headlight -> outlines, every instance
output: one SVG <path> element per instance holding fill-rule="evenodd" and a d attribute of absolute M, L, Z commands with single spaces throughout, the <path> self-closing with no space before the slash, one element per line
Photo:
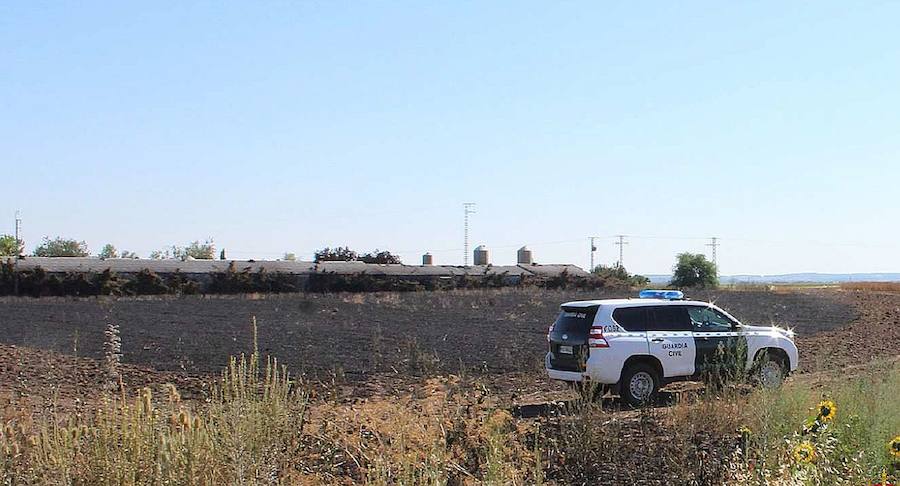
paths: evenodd
<path fill-rule="evenodd" d="M 775 330 L 786 337 L 792 340 L 794 339 L 795 334 L 793 330 L 791 329 L 785 329 L 777 327 L 774 327 L 774 331 Z"/>

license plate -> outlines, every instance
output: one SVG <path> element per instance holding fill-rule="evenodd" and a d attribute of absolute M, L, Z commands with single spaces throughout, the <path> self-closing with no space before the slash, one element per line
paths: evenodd
<path fill-rule="evenodd" d="M 560 345 L 558 349 L 558 352 L 562 354 L 573 354 L 573 346 L 569 345 Z"/>

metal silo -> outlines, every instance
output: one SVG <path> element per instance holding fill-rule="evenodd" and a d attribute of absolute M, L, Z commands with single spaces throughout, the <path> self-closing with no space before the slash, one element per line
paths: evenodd
<path fill-rule="evenodd" d="M 480 245 L 474 249 L 474 265 L 489 265 L 489 251 L 484 245 Z"/>
<path fill-rule="evenodd" d="M 517 255 L 517 263 L 524 265 L 529 265 L 533 263 L 533 258 L 532 251 L 525 246 L 523 246 L 518 250 Z"/>
<path fill-rule="evenodd" d="M 429 253 L 425 253 L 422 257 L 422 265 L 433 265 L 433 256 Z"/>

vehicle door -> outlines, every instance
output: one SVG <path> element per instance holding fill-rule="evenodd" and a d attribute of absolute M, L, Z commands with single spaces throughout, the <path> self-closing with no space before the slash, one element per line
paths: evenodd
<path fill-rule="evenodd" d="M 657 306 L 646 307 L 648 317 L 647 336 L 650 353 L 659 360 L 662 364 L 665 377 L 691 376 L 694 372 L 696 351 L 691 330 L 691 322 L 685 306 L 679 305 L 661 305 Z"/>
<path fill-rule="evenodd" d="M 632 307 L 619 307 L 612 311 L 611 317 L 617 326 L 611 326 L 610 331 L 604 330 L 611 344 L 615 344 L 616 353 L 621 357 L 623 362 L 631 356 L 649 354 L 646 335 L 648 317 L 645 306 L 634 306 Z"/>
<path fill-rule="evenodd" d="M 589 355 L 588 345 L 590 329 L 597 313 L 599 305 L 582 307 L 563 307 L 557 319 L 550 329 L 548 336 L 550 348 L 550 367 L 557 370 L 568 371 L 584 371 L 586 361 Z"/>
<path fill-rule="evenodd" d="M 696 373 L 715 374 L 722 376 L 742 370 L 746 361 L 746 342 L 744 337 L 738 332 L 737 323 L 724 314 L 709 306 L 688 306 L 688 312 L 693 330 L 693 336 L 696 348 L 695 367 Z"/>

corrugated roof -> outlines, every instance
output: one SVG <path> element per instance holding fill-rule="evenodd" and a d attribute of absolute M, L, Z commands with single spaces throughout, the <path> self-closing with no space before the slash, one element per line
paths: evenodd
<path fill-rule="evenodd" d="M 311 262 L 268 261 L 195 260 L 185 260 L 116 259 L 27 257 L 18 261 L 18 268 L 22 270 L 30 270 L 39 267 L 50 273 L 81 272 L 101 272 L 107 270 L 111 270 L 117 273 L 136 273 L 144 269 L 149 269 L 158 273 L 173 273 L 177 271 L 184 273 L 210 273 L 227 271 L 229 265 L 233 262 L 237 271 L 247 269 L 253 273 L 263 269 L 268 272 L 278 272 L 298 274 L 314 272 L 315 264 Z"/>
<path fill-rule="evenodd" d="M 313 262 L 217 260 L 193 260 L 103 259 L 92 257 L 81 258 L 75 257 L 63 258 L 27 257 L 18 261 L 18 269 L 29 270 L 39 267 L 50 273 L 81 272 L 101 272 L 108 269 L 118 273 L 136 273 L 144 269 L 149 269 L 157 273 L 207 273 L 224 272 L 233 263 L 237 271 L 257 272 L 262 269 L 268 272 L 279 272 L 291 274 L 330 273 L 350 275 L 364 272 L 370 275 L 399 276 L 479 276 L 505 274 L 512 276 L 532 275 L 537 276 L 550 276 L 559 275 L 564 271 L 573 276 L 588 276 L 587 272 L 574 265 L 498 265 L 476 266 L 373 264 L 358 262 L 322 262 L 317 264 Z"/>
<path fill-rule="evenodd" d="M 586 277 L 590 275 L 590 273 L 575 265 L 569 264 L 533 264 L 531 265 L 518 265 L 518 266 L 535 275 L 540 276 L 553 276 L 558 275 L 565 271 L 568 274 L 574 276 Z"/>

